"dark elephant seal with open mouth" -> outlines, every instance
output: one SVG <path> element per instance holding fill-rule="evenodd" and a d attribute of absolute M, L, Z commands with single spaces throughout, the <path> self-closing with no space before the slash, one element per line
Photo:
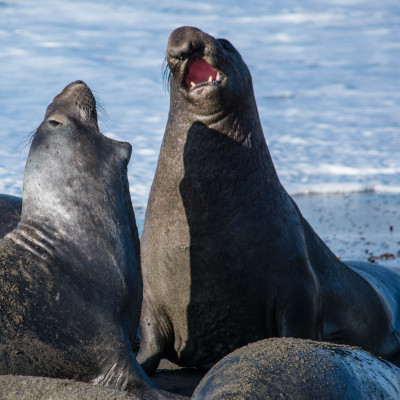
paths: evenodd
<path fill-rule="evenodd" d="M 17 225 L 20 220 L 22 205 L 22 199 L 19 197 L 4 194 L 0 194 L 0 239 L 4 237 L 6 233 L 8 233 L 14 229 Z"/>
<path fill-rule="evenodd" d="M 314 399 L 333 400 L 374 400 L 378 399 L 395 400 L 400 399 L 400 369 L 388 362 L 377 358 L 360 349 L 336 344 L 289 338 L 275 338 L 256 342 L 239 349 L 225 357 L 210 370 L 197 387 L 193 395 L 192 400 L 273 400 L 277 399 L 294 400 L 310 400 Z"/>
<path fill-rule="evenodd" d="M 34 135 L 24 173 L 22 215 L 17 228 L 3 238 L 0 245 L 0 374 L 44 376 L 84 381 L 130 392 L 140 398 L 151 399 L 173 398 L 158 391 L 136 362 L 131 346 L 138 326 L 142 295 L 139 239 L 129 191 L 127 168 L 131 153 L 131 144 L 110 140 L 99 132 L 95 99 L 84 81 L 76 81 L 65 88 L 48 107 L 43 121 Z"/>
<path fill-rule="evenodd" d="M 400 275 L 380 266 L 358 263 L 346 265 L 338 260 L 311 228 L 279 181 L 265 141 L 254 96 L 250 72 L 237 51 L 227 40 L 215 38 L 195 28 L 181 27 L 172 32 L 168 42 L 167 59 L 170 70 L 170 111 L 156 171 L 149 198 L 141 244 L 142 268 L 144 290 L 141 323 L 142 340 L 138 360 L 148 373 L 153 373 L 162 356 L 180 365 L 207 368 L 238 347 L 264 338 L 287 336 L 321 340 L 356 345 L 388 359 L 396 355 L 400 348 Z"/>

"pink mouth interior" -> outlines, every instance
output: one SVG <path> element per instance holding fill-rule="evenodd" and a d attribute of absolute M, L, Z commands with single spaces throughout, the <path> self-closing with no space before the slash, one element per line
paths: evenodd
<path fill-rule="evenodd" d="M 211 75 L 213 81 L 217 79 L 217 71 L 213 68 L 204 60 L 200 58 L 189 60 L 187 67 L 187 74 L 185 82 L 188 88 L 192 88 L 191 82 L 197 85 L 202 82 L 208 82 Z"/>

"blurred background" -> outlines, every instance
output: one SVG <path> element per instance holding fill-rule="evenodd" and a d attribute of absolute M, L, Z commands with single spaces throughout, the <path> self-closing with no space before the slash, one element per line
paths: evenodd
<path fill-rule="evenodd" d="M 101 116 L 100 129 L 106 136 L 132 143 L 133 151 L 129 172 L 131 192 L 140 232 L 142 228 L 147 200 L 168 115 L 169 95 L 162 82 L 162 69 L 168 37 L 172 30 L 183 25 L 195 26 L 217 37 L 228 38 L 239 51 L 252 72 L 255 93 L 266 139 L 281 181 L 316 230 L 339 257 L 372 260 L 384 254 L 379 261 L 400 268 L 400 2 L 396 0 L 313 0 L 272 2 L 263 0 L 173 1 L 117 1 L 0 0 L 0 192 L 22 196 L 23 171 L 29 148 L 29 135 L 42 121 L 47 105 L 70 82 L 80 79 L 87 83 L 106 110 Z"/>

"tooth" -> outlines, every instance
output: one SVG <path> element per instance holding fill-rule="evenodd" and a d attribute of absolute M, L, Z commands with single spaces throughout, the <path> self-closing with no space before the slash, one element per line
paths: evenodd
<path fill-rule="evenodd" d="M 216 81 L 220 81 L 220 77 L 219 72 L 217 72 Z"/>
<path fill-rule="evenodd" d="M 191 82 L 191 87 L 195 87 L 197 85 L 193 82 Z"/>
<path fill-rule="evenodd" d="M 210 76 L 208 80 L 208 82 L 212 82 L 212 76 Z"/>

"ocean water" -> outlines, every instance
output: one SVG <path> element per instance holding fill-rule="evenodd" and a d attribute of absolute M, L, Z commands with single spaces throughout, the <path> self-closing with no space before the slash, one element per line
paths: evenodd
<path fill-rule="evenodd" d="M 130 142 L 133 147 L 129 176 L 133 202 L 141 225 L 168 114 L 169 94 L 164 88 L 161 70 L 169 34 L 175 28 L 184 25 L 195 26 L 215 36 L 228 38 L 240 52 L 251 70 L 259 111 L 268 145 L 282 183 L 291 195 L 315 195 L 369 193 L 400 195 L 400 2 L 396 0 L 313 0 L 270 2 L 259 0 L 242 1 L 232 0 L 189 2 L 178 0 L 167 2 L 154 1 L 44 0 L 37 2 L 25 0 L 0 0 L 0 193 L 22 195 L 23 170 L 29 148 L 29 135 L 41 122 L 48 104 L 71 81 L 82 79 L 87 83 L 108 111 L 102 115 L 100 129 L 109 137 Z"/>

